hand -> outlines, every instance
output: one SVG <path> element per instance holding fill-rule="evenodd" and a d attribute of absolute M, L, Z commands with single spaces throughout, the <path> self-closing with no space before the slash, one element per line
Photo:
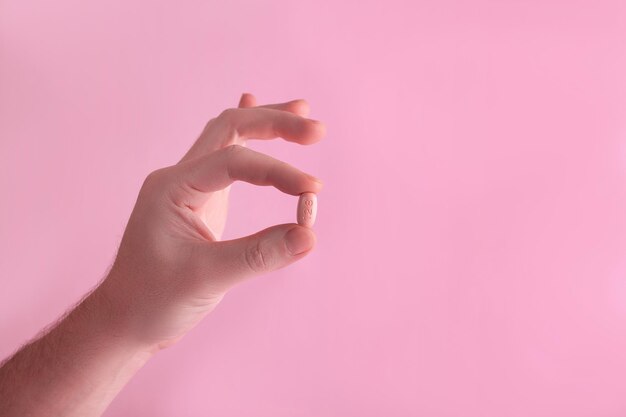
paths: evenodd
<path fill-rule="evenodd" d="M 248 139 L 270 139 L 278 137 L 301 144 L 314 144 L 326 134 L 322 122 L 306 118 L 309 106 L 303 99 L 273 105 L 257 106 L 253 95 L 243 94 L 238 108 L 228 109 L 209 121 L 197 141 L 177 164 L 151 172 L 145 180 L 123 236 L 116 259 L 109 274 L 96 291 L 109 304 L 128 335 L 157 350 L 171 345 L 176 342 L 218 304 L 230 287 L 247 278 L 284 267 L 304 257 L 316 245 L 313 230 L 292 223 L 273 226 L 250 236 L 228 241 L 220 241 L 227 215 L 228 195 L 232 182 L 238 180 L 258 185 L 271 185 L 284 192 L 296 196 L 304 192 L 318 193 L 322 186 L 319 180 L 285 163 L 245 147 Z"/>

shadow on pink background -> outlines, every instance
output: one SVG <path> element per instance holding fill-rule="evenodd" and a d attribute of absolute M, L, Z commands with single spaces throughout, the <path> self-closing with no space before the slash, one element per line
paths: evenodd
<path fill-rule="evenodd" d="M 319 198 L 318 249 L 299 264 L 244 284 L 228 294 L 218 309 L 179 343 L 147 364 L 113 403 L 105 416 L 362 416 L 456 416 L 462 417 L 623 416 L 626 412 L 626 47 L 626 4 L 621 1 L 272 1 L 184 2 L 116 1 L 103 2 L 3 0 L 0 13 L 0 357 L 8 355 L 73 304 L 103 277 L 110 265 L 143 178 L 151 170 L 177 162 L 211 117 L 236 104 L 243 90 L 254 93 L 262 104 L 306 97 L 312 108 L 311 116 L 326 122 L 329 133 L 322 143 L 307 148 L 283 141 L 251 142 L 250 146 L 300 167 L 326 181 Z M 273 189 L 234 184 L 225 238 L 241 236 L 271 225 L 295 220 L 296 199 Z"/>

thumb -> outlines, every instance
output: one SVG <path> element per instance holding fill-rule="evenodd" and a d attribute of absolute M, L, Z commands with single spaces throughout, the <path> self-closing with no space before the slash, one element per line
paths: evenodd
<path fill-rule="evenodd" d="M 228 284 L 233 285 L 243 279 L 276 270 L 284 267 L 306 256 L 316 244 L 316 236 L 311 229 L 293 223 L 273 226 L 246 237 L 224 241 L 212 242 L 211 246 L 214 262 L 218 264 L 216 269 L 224 275 L 222 279 L 226 280 Z"/>

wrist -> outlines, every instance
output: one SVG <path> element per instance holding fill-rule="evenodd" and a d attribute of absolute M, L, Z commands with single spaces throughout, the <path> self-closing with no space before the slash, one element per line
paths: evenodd
<path fill-rule="evenodd" d="M 116 340 L 121 344 L 125 345 L 129 349 L 136 352 L 140 355 L 150 357 L 154 355 L 159 349 L 157 345 L 142 340 L 138 331 L 138 325 L 132 312 L 128 304 L 120 302 L 119 299 L 111 294 L 107 277 L 83 302 L 83 306 L 84 314 L 89 316 L 89 320 L 96 323 L 96 328 L 107 336 Z"/>

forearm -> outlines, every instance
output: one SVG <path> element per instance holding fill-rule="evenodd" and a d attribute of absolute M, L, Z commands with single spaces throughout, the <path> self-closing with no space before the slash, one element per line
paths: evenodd
<path fill-rule="evenodd" d="M 0 417 L 17 416 L 75 416 L 88 417 L 101 415 L 115 396 L 136 372 L 142 367 L 155 351 L 133 340 L 127 331 L 127 326 L 116 314 L 108 300 L 96 289 L 63 319 L 45 334 L 23 347 L 0 368 Z"/>

